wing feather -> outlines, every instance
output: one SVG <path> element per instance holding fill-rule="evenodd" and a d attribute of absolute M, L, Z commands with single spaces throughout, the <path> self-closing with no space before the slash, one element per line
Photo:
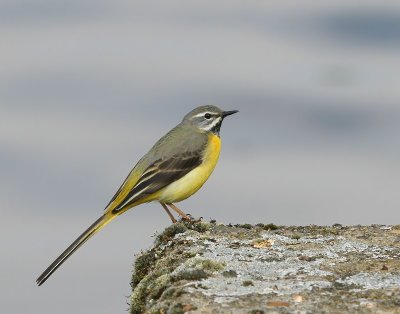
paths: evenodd
<path fill-rule="evenodd" d="M 118 212 L 128 207 L 139 200 L 152 194 L 160 190 L 171 183 L 178 180 L 202 163 L 202 150 L 197 151 L 188 152 L 170 157 L 166 159 L 159 159 L 149 166 L 143 173 L 135 185 L 129 192 L 113 210 L 113 212 Z"/>

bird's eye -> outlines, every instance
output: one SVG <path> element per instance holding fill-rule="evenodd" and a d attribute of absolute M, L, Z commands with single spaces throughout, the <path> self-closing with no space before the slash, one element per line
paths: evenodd
<path fill-rule="evenodd" d="M 207 119 L 210 119 L 212 117 L 210 113 L 207 113 L 203 116 Z"/>

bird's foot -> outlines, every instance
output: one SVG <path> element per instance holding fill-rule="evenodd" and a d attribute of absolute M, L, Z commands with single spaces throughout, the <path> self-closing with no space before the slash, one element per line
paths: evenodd
<path fill-rule="evenodd" d="M 203 217 L 195 218 L 190 214 L 187 214 L 187 217 L 190 219 L 186 221 L 191 223 L 192 223 L 192 224 L 201 222 L 203 219 Z"/>

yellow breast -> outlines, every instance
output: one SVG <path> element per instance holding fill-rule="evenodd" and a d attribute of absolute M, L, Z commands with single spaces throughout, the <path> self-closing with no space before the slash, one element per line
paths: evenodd
<path fill-rule="evenodd" d="M 203 162 L 196 168 L 191 171 L 183 177 L 164 188 L 158 193 L 158 200 L 168 203 L 178 202 L 187 198 L 199 190 L 209 177 L 213 171 L 219 158 L 221 146 L 221 139 L 217 136 L 210 133 L 207 146 L 204 153 Z"/>

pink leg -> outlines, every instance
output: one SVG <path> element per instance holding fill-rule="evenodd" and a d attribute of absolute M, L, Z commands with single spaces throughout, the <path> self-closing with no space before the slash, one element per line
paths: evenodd
<path fill-rule="evenodd" d="M 168 208 L 165 203 L 160 202 L 160 203 L 164 209 L 166 211 L 172 222 L 172 223 L 176 223 L 177 221 L 172 214 Z"/>
<path fill-rule="evenodd" d="M 168 203 L 170 204 L 166 204 L 169 206 L 180 215 L 183 219 L 187 221 L 191 221 L 190 217 L 187 215 L 181 210 L 171 203 Z"/>

